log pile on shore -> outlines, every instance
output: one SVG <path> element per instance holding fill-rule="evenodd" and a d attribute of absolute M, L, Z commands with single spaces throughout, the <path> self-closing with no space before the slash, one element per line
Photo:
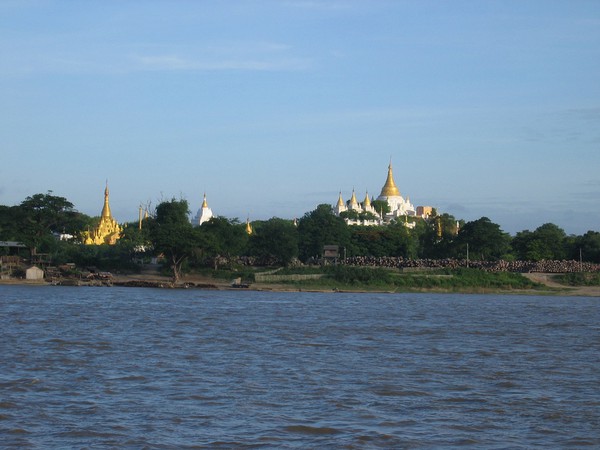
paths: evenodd
<path fill-rule="evenodd" d="M 371 257 L 357 256 L 341 260 L 340 263 L 351 266 L 368 267 L 377 267 L 401 269 L 409 268 L 420 269 L 453 269 L 470 267 L 490 272 L 507 272 L 530 273 L 534 272 L 549 273 L 592 272 L 600 272 L 600 264 L 567 260 L 517 261 L 468 261 L 464 259 L 407 259 L 400 257 Z"/>

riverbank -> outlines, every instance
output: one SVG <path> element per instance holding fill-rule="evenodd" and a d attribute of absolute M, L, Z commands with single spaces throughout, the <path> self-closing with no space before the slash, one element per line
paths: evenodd
<path fill-rule="evenodd" d="M 289 283 L 274 283 L 256 282 L 242 288 L 232 286 L 230 281 L 197 274 L 185 275 L 178 284 L 173 284 L 171 278 L 155 273 L 143 273 L 126 275 L 121 274 L 115 275 L 109 280 L 96 280 L 88 281 L 72 279 L 55 280 L 51 283 L 44 280 L 5 279 L 0 281 L 0 285 L 18 284 L 23 285 L 50 285 L 48 284 L 75 286 L 114 286 L 137 287 L 209 289 L 220 290 L 240 290 L 295 292 L 302 291 L 313 292 L 393 293 L 397 292 L 462 293 L 493 294 L 539 295 L 584 296 L 600 297 L 600 286 L 567 286 L 554 280 L 557 274 L 541 273 L 526 273 L 522 275 L 539 286 L 531 289 L 501 289 L 475 286 L 467 288 L 454 289 L 432 288 L 410 288 L 402 289 L 395 286 L 385 286 L 369 287 L 338 283 L 333 288 L 319 285 L 314 283 L 307 284 Z"/>

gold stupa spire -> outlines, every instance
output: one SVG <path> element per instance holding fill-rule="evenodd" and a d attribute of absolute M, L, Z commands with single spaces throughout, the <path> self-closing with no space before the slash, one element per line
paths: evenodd
<path fill-rule="evenodd" d="M 208 208 L 207 200 L 206 198 L 206 194 L 204 193 L 203 201 L 202 206 L 202 208 Z"/>
<path fill-rule="evenodd" d="M 358 201 L 357 201 L 354 189 L 353 188 L 352 195 L 352 196 L 350 200 L 350 206 L 358 206 Z"/>
<path fill-rule="evenodd" d="M 388 173 L 387 178 L 385 184 L 382 189 L 380 196 L 389 197 L 397 196 L 401 196 L 400 192 L 396 185 L 394 181 L 391 161 L 388 168 Z"/>
<path fill-rule="evenodd" d="M 364 207 L 366 208 L 371 206 L 371 202 L 367 190 L 366 194 L 365 199 L 363 203 Z"/>
<path fill-rule="evenodd" d="M 249 217 L 248 217 L 246 221 L 246 232 L 249 236 L 250 235 L 253 233 L 253 229 L 250 222 Z"/>
<path fill-rule="evenodd" d="M 339 207 L 343 207 L 344 205 L 344 204 L 341 191 L 340 191 L 338 200 L 337 205 Z"/>
<path fill-rule="evenodd" d="M 108 182 L 106 182 L 106 185 L 104 195 L 104 203 L 101 215 L 102 218 L 108 218 L 108 219 L 112 218 L 109 203 L 109 193 Z"/>
<path fill-rule="evenodd" d="M 114 245 L 119 238 L 123 229 L 112 216 L 109 204 L 109 196 L 108 181 L 106 184 L 104 195 L 104 203 L 101 214 L 100 220 L 97 226 L 82 233 L 82 242 L 87 245 L 101 245 L 103 244 Z"/>

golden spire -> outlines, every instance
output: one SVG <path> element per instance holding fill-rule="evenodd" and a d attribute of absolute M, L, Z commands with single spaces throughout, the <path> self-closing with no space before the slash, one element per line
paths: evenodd
<path fill-rule="evenodd" d="M 253 233 L 253 230 L 248 216 L 246 223 L 246 232 L 249 236 L 250 235 Z"/>
<path fill-rule="evenodd" d="M 371 202 L 367 190 L 365 199 L 363 203 L 364 207 L 366 208 L 371 206 Z"/>
<path fill-rule="evenodd" d="M 342 207 L 344 206 L 344 201 L 343 203 L 342 194 L 340 190 L 338 201 L 337 204 L 337 206 Z"/>
<path fill-rule="evenodd" d="M 104 203 L 101 215 L 101 217 L 105 218 L 112 218 L 109 203 L 109 195 L 108 182 L 106 182 L 106 186 L 104 194 Z"/>
<path fill-rule="evenodd" d="M 202 206 L 202 208 L 208 208 L 207 200 L 206 198 L 206 194 L 204 193 L 203 201 Z"/>
<path fill-rule="evenodd" d="M 355 205 L 358 206 L 358 204 L 355 193 L 354 189 L 353 188 L 352 195 L 352 196 L 350 200 L 350 205 L 351 207 Z"/>
<path fill-rule="evenodd" d="M 391 161 L 388 167 L 388 173 L 386 181 L 384 186 L 382 189 L 380 196 L 390 197 L 395 196 L 401 196 L 400 192 L 395 183 L 393 177 L 392 166 Z"/>

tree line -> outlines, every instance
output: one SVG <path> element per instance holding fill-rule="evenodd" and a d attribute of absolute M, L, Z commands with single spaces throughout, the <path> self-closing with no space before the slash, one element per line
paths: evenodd
<path fill-rule="evenodd" d="M 29 197 L 17 206 L 0 206 L 0 240 L 22 242 L 34 253 L 46 254 L 53 264 L 72 262 L 109 268 L 135 268 L 135 261 L 146 257 L 160 255 L 170 267 L 176 281 L 186 269 L 205 267 L 217 268 L 242 261 L 255 265 L 284 266 L 296 261 L 307 263 L 319 261 L 326 245 L 338 246 L 341 257 L 400 257 L 410 259 L 468 258 L 472 260 L 515 260 L 532 261 L 569 259 L 600 264 L 600 232 L 591 230 L 581 236 L 569 235 L 555 224 L 546 223 L 532 231 L 524 230 L 511 236 L 486 217 L 466 222 L 448 214 L 437 215 L 427 220 L 416 218 L 403 218 L 383 226 L 348 226 L 343 218 L 334 215 L 331 205 L 322 204 L 295 221 L 275 217 L 267 220 L 253 222 L 253 234 L 247 234 L 245 224 L 236 219 L 216 217 L 198 227 L 193 227 L 189 219 L 189 206 L 186 200 L 175 198 L 159 203 L 151 216 L 143 221 L 141 229 L 136 221 L 125 224 L 121 237 L 114 246 L 83 246 L 78 239 L 81 231 L 98 223 L 100 217 L 91 217 L 77 211 L 71 202 L 50 192 Z M 67 241 L 57 240 L 57 234 L 73 235 L 74 239 Z M 414 228 L 407 227 L 406 222 L 414 222 Z"/>

